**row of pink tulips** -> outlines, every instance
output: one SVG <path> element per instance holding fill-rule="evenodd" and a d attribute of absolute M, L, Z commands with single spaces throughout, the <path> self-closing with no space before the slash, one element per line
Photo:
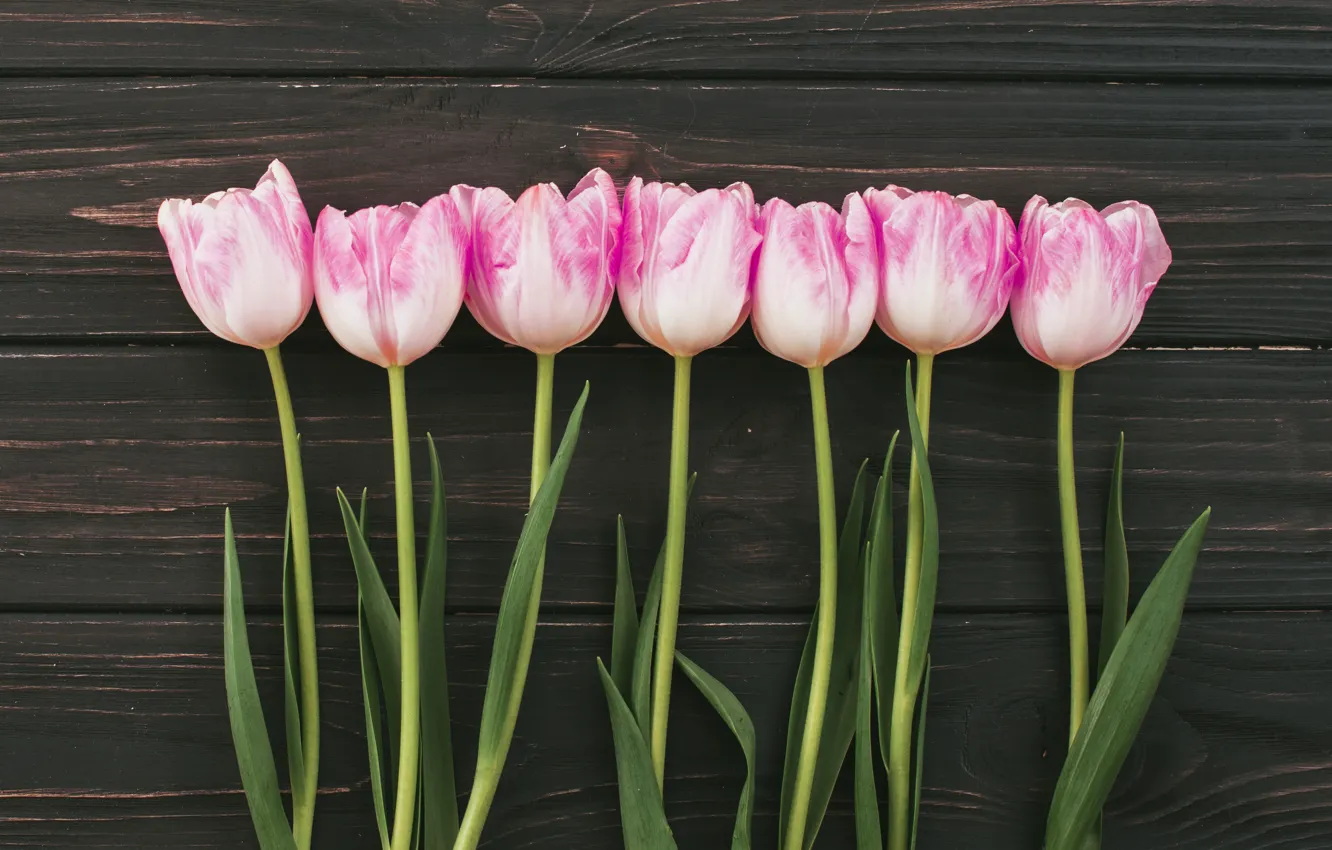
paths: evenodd
<path fill-rule="evenodd" d="M 937 354 L 975 342 L 996 324 L 1011 301 L 1015 330 L 1027 351 L 1053 367 L 1070 370 L 1103 357 L 1120 347 L 1139 322 L 1147 298 L 1171 259 L 1152 208 L 1129 200 L 1099 211 L 1074 198 L 1052 206 L 1037 195 L 1025 207 L 1020 230 L 994 201 L 893 187 L 847 195 L 840 212 L 820 201 L 794 207 L 778 197 L 759 207 L 745 183 L 697 192 L 686 185 L 630 180 L 621 202 L 608 174 L 595 168 L 565 198 L 553 184 L 537 184 L 513 200 L 501 189 L 459 185 L 421 205 L 376 206 L 348 214 L 326 206 L 313 231 L 293 179 L 276 160 L 254 190 L 233 189 L 197 202 L 164 201 L 158 221 L 189 303 L 211 331 L 228 340 L 267 350 L 298 328 L 316 297 L 326 325 L 340 344 L 359 357 L 385 366 L 410 364 L 442 341 L 464 300 L 480 324 L 498 338 L 539 354 L 554 354 L 587 338 L 603 320 L 617 289 L 622 310 L 639 336 L 674 356 L 691 356 L 726 341 L 752 313 L 755 332 L 766 350 L 803 366 L 823 366 L 859 345 L 875 318 L 885 333 L 916 353 Z"/>
<path fill-rule="evenodd" d="M 1120 348 L 1140 321 L 1149 296 L 1171 259 L 1152 208 L 1129 200 L 1099 211 L 1075 198 L 1051 206 L 1038 195 L 1027 203 L 1019 228 L 996 202 L 890 186 L 847 195 L 840 211 L 820 201 L 795 206 L 777 197 L 760 206 L 745 183 L 699 192 L 685 185 L 630 180 L 621 197 L 607 172 L 593 168 L 566 198 L 553 183 L 531 186 L 515 200 L 500 189 L 458 185 L 424 203 L 369 207 L 351 214 L 326 206 L 313 228 L 290 173 L 275 160 L 255 188 L 214 193 L 198 204 L 173 198 L 161 204 L 159 225 L 187 300 L 207 327 L 222 338 L 264 350 L 273 376 L 288 472 L 302 745 L 299 784 L 294 774 L 291 835 L 298 850 L 309 848 L 318 771 L 318 687 L 308 526 L 296 428 L 278 346 L 304 319 L 316 299 L 326 327 L 345 349 L 388 370 L 397 504 L 401 734 L 392 826 L 376 790 L 382 846 L 405 850 L 415 835 L 418 769 L 422 723 L 421 648 L 429 645 L 420 626 L 404 368 L 440 344 L 464 303 L 489 333 L 538 357 L 529 520 L 548 525 L 568 457 L 561 448 L 553 473 L 550 446 L 554 356 L 594 333 L 617 295 L 630 326 L 646 341 L 674 357 L 676 371 L 667 526 L 653 654 L 650 713 L 633 723 L 629 751 L 649 753 L 659 793 L 665 777 L 666 738 L 684 549 L 691 360 L 730 338 L 749 319 L 763 348 L 809 370 L 820 512 L 820 596 L 800 738 L 795 744 L 789 811 L 783 812 L 784 848 L 800 850 L 817 830 L 826 802 L 813 787 L 829 698 L 838 605 L 839 546 L 823 368 L 861 344 L 873 323 L 918 356 L 914 401 L 909 412 L 913 438 L 897 680 L 890 687 L 889 775 L 908 776 L 937 568 L 937 537 L 926 463 L 933 358 L 984 337 L 1011 306 L 1014 327 L 1026 351 L 1060 371 L 1059 476 L 1070 616 L 1071 677 L 1070 736 L 1079 730 L 1089 693 L 1085 603 L 1073 476 L 1072 391 L 1075 370 Z M 461 820 L 449 814 L 449 844 L 459 850 L 475 849 L 506 757 L 531 650 L 544 561 L 539 544 L 510 568 L 523 588 L 511 646 L 492 660 L 491 685 L 505 684 L 484 714 L 495 719 Z M 909 784 L 891 785 L 889 848 L 908 847 Z M 341 500 L 354 558 L 365 557 L 362 531 L 345 499 Z M 250 801 L 258 829 L 268 810 Z M 581 400 L 565 435 L 576 434 Z"/>

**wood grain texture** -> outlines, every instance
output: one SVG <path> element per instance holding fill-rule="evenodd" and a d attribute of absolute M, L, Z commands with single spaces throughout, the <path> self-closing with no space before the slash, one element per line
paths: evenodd
<path fill-rule="evenodd" d="M 1123 0 L 1113 3 L 1028 0 L 809 3 L 805 0 L 771 0 L 662 3 L 645 0 L 522 0 L 466 0 L 448 3 L 296 0 L 275 4 L 251 0 L 150 0 L 127 4 L 113 0 L 9 0 L 0 12 L 0 70 L 12 72 L 384 72 L 561 76 L 742 75 L 829 77 L 1048 75 L 1136 79 L 1184 76 L 1232 79 L 1296 76 L 1327 79 L 1332 58 L 1332 10 L 1320 0 Z"/>
<path fill-rule="evenodd" d="M 428 198 L 456 182 L 493 183 L 514 192 L 540 179 L 570 187 L 589 167 L 604 166 L 622 183 L 634 174 L 707 186 L 747 179 L 761 196 L 840 201 L 845 193 L 891 182 L 995 198 L 1016 215 L 1031 193 L 1080 196 L 1101 205 L 1132 196 L 1156 206 L 1176 257 L 1133 341 L 1138 345 L 1325 344 L 1332 336 L 1325 300 L 1332 277 L 1332 101 L 1321 88 L 1082 85 L 796 85 L 774 84 L 284 81 L 154 79 L 131 81 L 6 81 L 0 89 L 0 288 L 8 305 L 0 319 L 0 338 L 208 337 L 180 296 L 154 223 L 160 200 L 253 183 L 271 157 L 281 156 L 297 177 L 313 215 L 327 203 L 343 208 Z M 634 340 L 623 321 L 615 319 L 599 339 L 604 342 Z"/>
<path fill-rule="evenodd" d="M 24 348 L 0 352 L 0 514 L 5 527 L 0 563 L 5 605 L 11 609 L 219 610 L 222 508 L 232 506 L 252 603 L 276 611 L 285 490 L 271 393 L 262 357 L 251 349 L 227 348 Z M 1093 598 L 1097 595 L 1101 526 L 1112 447 L 1121 429 L 1127 432 L 1126 514 L 1135 573 L 1141 587 L 1188 524 L 1208 504 L 1215 512 L 1191 598 L 1194 608 L 1302 607 L 1332 604 L 1327 508 L 1332 496 L 1332 352 L 1124 352 L 1081 371 L 1076 424 L 1084 533 Z M 690 518 L 684 602 L 693 611 L 809 610 L 815 595 L 817 528 L 807 382 L 800 370 L 754 347 L 701 355 L 695 369 L 691 460 L 700 477 Z M 952 610 L 1060 610 L 1063 596 L 1054 464 L 1055 373 L 1023 354 L 988 351 L 944 355 L 936 368 L 932 450 L 942 527 L 941 607 Z M 650 568 L 665 520 L 671 367 L 668 356 L 644 347 L 633 349 L 573 349 L 556 361 L 558 427 L 587 379 L 593 385 L 583 432 L 552 533 L 546 599 L 549 609 L 606 611 L 613 597 L 615 515 L 623 512 L 640 578 Z M 435 434 L 442 458 L 450 512 L 450 601 L 455 610 L 495 610 L 526 503 L 534 363 L 526 351 L 458 352 L 446 346 L 407 370 L 413 435 Z M 371 490 L 371 528 L 385 572 L 392 569 L 390 456 L 383 371 L 326 346 L 286 356 L 304 446 L 321 605 L 354 611 L 354 580 L 333 495 L 334 486 Z M 828 368 L 838 496 L 844 501 L 857 467 L 867 456 L 878 470 L 892 430 L 903 426 L 902 354 L 864 350 Z M 425 500 L 426 455 L 419 441 L 415 453 L 419 497 Z M 905 450 L 897 458 L 896 503 L 905 504 Z"/>
<path fill-rule="evenodd" d="M 0 846 L 57 848 L 254 847 L 227 733 L 220 657 L 220 625 L 215 617 L 53 617 L 8 615 L 0 618 L 0 754 Z M 1328 712 L 1332 710 L 1332 614 L 1196 614 L 1187 620 L 1156 704 L 1109 807 L 1106 850 L 1320 850 L 1332 842 Z M 921 846 L 1026 850 L 1039 845 L 1040 827 L 1063 747 L 1063 627 L 1058 616 L 950 616 L 936 623 Z M 602 619 L 544 621 L 515 743 L 486 836 L 488 848 L 621 848 L 610 735 L 592 658 L 609 650 L 609 628 Z M 772 845 L 786 706 L 805 628 L 802 620 L 691 619 L 682 625 L 681 647 L 730 686 L 750 708 L 760 736 L 757 846 Z M 374 840 L 367 785 L 353 631 L 346 619 L 326 618 L 320 633 L 326 742 L 317 846 L 331 849 L 368 847 Z M 693 690 L 682 683 L 675 698 L 668 805 L 680 846 L 723 847 L 742 777 L 742 761 L 730 735 Z M 491 634 L 488 618 L 456 617 L 449 620 L 450 670 L 460 776 L 466 786 Z M 278 717 L 280 636 L 273 621 L 262 619 L 251 630 L 263 695 Z M 850 799 L 845 787 L 834 800 L 821 847 L 851 846 Z"/>

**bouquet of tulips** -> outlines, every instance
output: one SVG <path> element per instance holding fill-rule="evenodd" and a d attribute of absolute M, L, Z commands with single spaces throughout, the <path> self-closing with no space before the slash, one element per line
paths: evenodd
<path fill-rule="evenodd" d="M 1123 441 L 1115 460 L 1105 540 L 1105 598 L 1096 687 L 1093 691 L 1071 438 L 1074 371 L 1119 349 L 1133 331 L 1171 256 L 1152 209 L 1130 200 L 1099 211 L 1080 201 L 1028 203 L 1019 229 L 994 201 L 894 187 L 847 195 L 840 212 L 824 203 L 756 202 L 745 183 L 698 192 L 685 185 L 629 181 L 622 203 L 607 173 L 594 168 L 566 198 L 551 183 L 532 186 L 515 201 L 499 189 L 457 186 L 427 202 L 344 212 L 326 207 L 313 230 L 293 180 L 276 160 L 255 188 L 163 203 L 158 221 L 187 301 L 211 331 L 266 353 L 276 395 L 290 491 L 283 578 L 285 721 L 291 813 L 284 806 L 249 653 L 230 514 L 224 522 L 224 659 L 230 718 L 241 777 L 262 848 L 311 848 L 319 759 L 319 705 L 309 533 L 298 435 L 279 348 L 316 301 L 331 335 L 348 351 L 387 369 L 396 500 L 398 600 L 394 603 L 369 548 L 364 493 L 359 508 L 337 493 L 358 581 L 361 666 L 371 787 L 381 846 L 387 850 L 477 847 L 512 738 L 535 635 L 547 534 L 577 438 L 586 388 L 551 459 L 554 357 L 599 326 L 615 293 L 633 330 L 675 360 L 675 384 L 665 540 L 639 613 L 621 521 L 610 667 L 598 662 L 615 741 L 625 850 L 675 848 L 662 797 L 672 679 L 677 668 L 701 691 L 735 735 L 748 768 L 732 833 L 732 850 L 751 848 L 757 732 L 740 700 L 720 681 L 675 649 L 685 552 L 692 359 L 731 337 L 749 318 L 763 348 L 808 370 L 814 441 L 820 551 L 818 603 L 793 687 L 779 815 L 780 850 L 808 850 L 815 841 L 839 774 L 853 745 L 857 848 L 903 850 L 916 845 L 930 663 L 928 647 L 939 571 L 939 519 L 927 453 L 934 357 L 985 336 L 1009 307 L 1023 347 L 1059 372 L 1058 477 L 1069 615 L 1071 677 L 1069 751 L 1050 809 L 1045 850 L 1091 850 L 1100 844 L 1100 810 L 1151 701 L 1177 632 L 1208 513 L 1185 533 L 1129 617 L 1129 569 L 1121 509 Z M 431 481 L 427 549 L 418 575 L 404 367 L 439 345 L 464 301 L 483 328 L 538 358 L 529 511 L 515 549 L 498 617 L 473 779 L 461 816 L 453 761 L 444 635 L 446 497 L 434 444 L 427 439 Z M 916 355 L 915 381 L 907 366 L 905 418 L 911 444 L 903 566 L 895 567 L 892 434 L 877 485 L 863 464 L 839 529 L 823 370 L 861 343 L 874 321 Z M 887 779 L 886 808 L 877 790 L 880 775 Z"/>

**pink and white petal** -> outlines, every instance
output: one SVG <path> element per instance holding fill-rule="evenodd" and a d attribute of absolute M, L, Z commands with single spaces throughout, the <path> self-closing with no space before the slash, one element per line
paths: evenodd
<path fill-rule="evenodd" d="M 363 267 L 352 251 L 354 237 L 344 212 L 327 206 L 320 214 L 315 233 L 314 268 L 315 292 L 321 316 L 329 331 L 342 347 L 359 357 L 382 366 L 391 365 L 371 330 L 368 312 L 368 283 Z"/>
<path fill-rule="evenodd" d="M 407 365 L 437 346 L 451 326 L 461 306 L 465 282 L 466 258 L 466 231 L 461 215 L 447 194 L 430 200 L 415 217 L 392 260 L 390 275 L 392 285 L 394 336 L 397 341 L 397 365 Z"/>
<path fill-rule="evenodd" d="M 230 283 L 224 299 L 227 325 L 239 341 L 263 350 L 278 344 L 301 323 L 310 307 L 305 295 L 306 267 L 287 237 L 286 224 L 277 211 L 248 194 L 235 193 L 218 203 L 214 223 L 196 251 L 196 266 L 207 280 L 212 275 L 216 285 L 225 288 Z"/>

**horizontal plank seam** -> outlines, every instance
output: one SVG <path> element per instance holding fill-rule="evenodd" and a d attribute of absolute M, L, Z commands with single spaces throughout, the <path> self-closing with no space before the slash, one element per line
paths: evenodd
<path fill-rule="evenodd" d="M 832 84 L 863 85 L 924 84 L 1037 84 L 1042 83 L 1160 85 L 1213 85 L 1238 88 L 1332 86 L 1332 70 L 1327 73 L 1152 73 L 1130 74 L 1115 72 L 1073 74 L 1033 72 L 992 73 L 940 72 L 895 72 L 891 74 L 794 74 L 709 71 L 705 73 L 565 74 L 496 73 L 493 68 L 476 74 L 461 70 L 423 69 L 298 69 L 294 70 L 217 68 L 200 70 L 183 68 L 132 69 L 109 67 L 105 68 L 63 69 L 0 68 L 0 82 L 43 82 L 55 80 L 128 81 L 147 79 L 224 82 L 230 80 L 288 82 L 311 80 L 323 82 L 336 81 L 359 84 L 412 82 L 439 83 L 455 80 L 474 84 L 555 83 L 609 84 L 662 83 L 810 85 Z"/>

